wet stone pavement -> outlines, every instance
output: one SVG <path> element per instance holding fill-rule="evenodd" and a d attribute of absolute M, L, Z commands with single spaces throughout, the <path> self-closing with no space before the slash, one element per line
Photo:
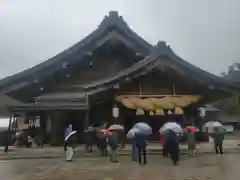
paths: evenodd
<path fill-rule="evenodd" d="M 190 157 L 186 155 L 182 156 L 179 166 L 173 166 L 170 160 L 159 156 L 149 156 L 148 165 L 142 166 L 135 164 L 130 161 L 130 157 L 120 157 L 120 164 L 115 164 L 109 163 L 107 158 L 78 158 L 69 163 L 65 162 L 64 159 L 30 160 L 24 160 L 0 161 L 0 172 L 1 180 L 239 180 L 240 174 L 239 166 L 240 168 L 240 155 L 236 154 L 233 155 L 229 154 L 222 156 L 216 156 L 215 154 L 207 155 L 202 154 L 195 157 Z"/>

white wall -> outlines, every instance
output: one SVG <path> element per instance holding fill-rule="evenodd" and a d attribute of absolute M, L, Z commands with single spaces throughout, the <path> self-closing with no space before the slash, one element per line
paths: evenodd
<path fill-rule="evenodd" d="M 3 117 L 5 118 L 1 117 L 0 118 L 0 127 L 8 127 L 9 123 L 9 117 Z"/>

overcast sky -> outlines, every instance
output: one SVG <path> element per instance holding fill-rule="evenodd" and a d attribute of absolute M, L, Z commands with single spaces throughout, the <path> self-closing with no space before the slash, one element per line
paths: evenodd
<path fill-rule="evenodd" d="M 11 75 L 42 62 L 74 44 L 96 28 L 106 14 L 111 10 L 115 10 L 120 13 L 134 31 L 144 38 L 149 42 L 153 44 L 160 40 L 165 40 L 179 56 L 191 63 L 214 74 L 219 74 L 223 71 L 226 71 L 228 66 L 235 62 L 240 62 L 240 12 L 238 12 L 240 5 L 240 0 L 110 0 L 24 0 L 0 0 L 0 78 Z"/>

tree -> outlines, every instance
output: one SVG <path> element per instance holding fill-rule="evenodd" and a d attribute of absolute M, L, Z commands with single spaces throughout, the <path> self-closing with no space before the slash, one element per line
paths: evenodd
<path fill-rule="evenodd" d="M 18 101 L 6 95 L 0 95 L 0 116 L 8 116 L 9 114 L 8 110 L 8 106 L 15 105 L 19 105 L 23 104 Z"/>
<path fill-rule="evenodd" d="M 233 96 L 233 97 L 222 99 L 214 103 L 214 106 L 221 110 L 223 113 L 228 114 L 232 114 L 239 115 L 240 113 L 240 108 L 239 97 L 237 96 Z"/>
<path fill-rule="evenodd" d="M 233 65 L 229 66 L 228 71 L 229 72 L 223 72 L 220 74 L 221 76 L 222 77 L 229 80 L 234 82 L 236 83 L 240 83 L 240 63 L 234 63 Z"/>
<path fill-rule="evenodd" d="M 238 95 L 232 97 L 220 100 L 218 102 L 214 103 L 215 106 L 225 113 L 230 114 L 240 114 L 240 96 Z M 229 66 L 228 71 L 229 72 L 223 72 L 221 73 L 221 77 L 222 77 L 233 82 L 234 83 L 240 83 L 240 63 L 234 63 L 233 65 Z"/>

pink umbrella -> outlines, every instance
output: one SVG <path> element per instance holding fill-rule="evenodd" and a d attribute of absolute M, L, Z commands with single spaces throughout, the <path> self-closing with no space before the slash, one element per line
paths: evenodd
<path fill-rule="evenodd" d="M 198 128 L 197 128 L 193 126 L 186 126 L 184 129 L 185 132 L 189 132 L 189 131 L 193 133 L 198 132 Z"/>
<path fill-rule="evenodd" d="M 112 134 L 109 130 L 105 129 L 103 129 L 99 131 L 101 132 L 105 135 L 111 135 Z"/>

